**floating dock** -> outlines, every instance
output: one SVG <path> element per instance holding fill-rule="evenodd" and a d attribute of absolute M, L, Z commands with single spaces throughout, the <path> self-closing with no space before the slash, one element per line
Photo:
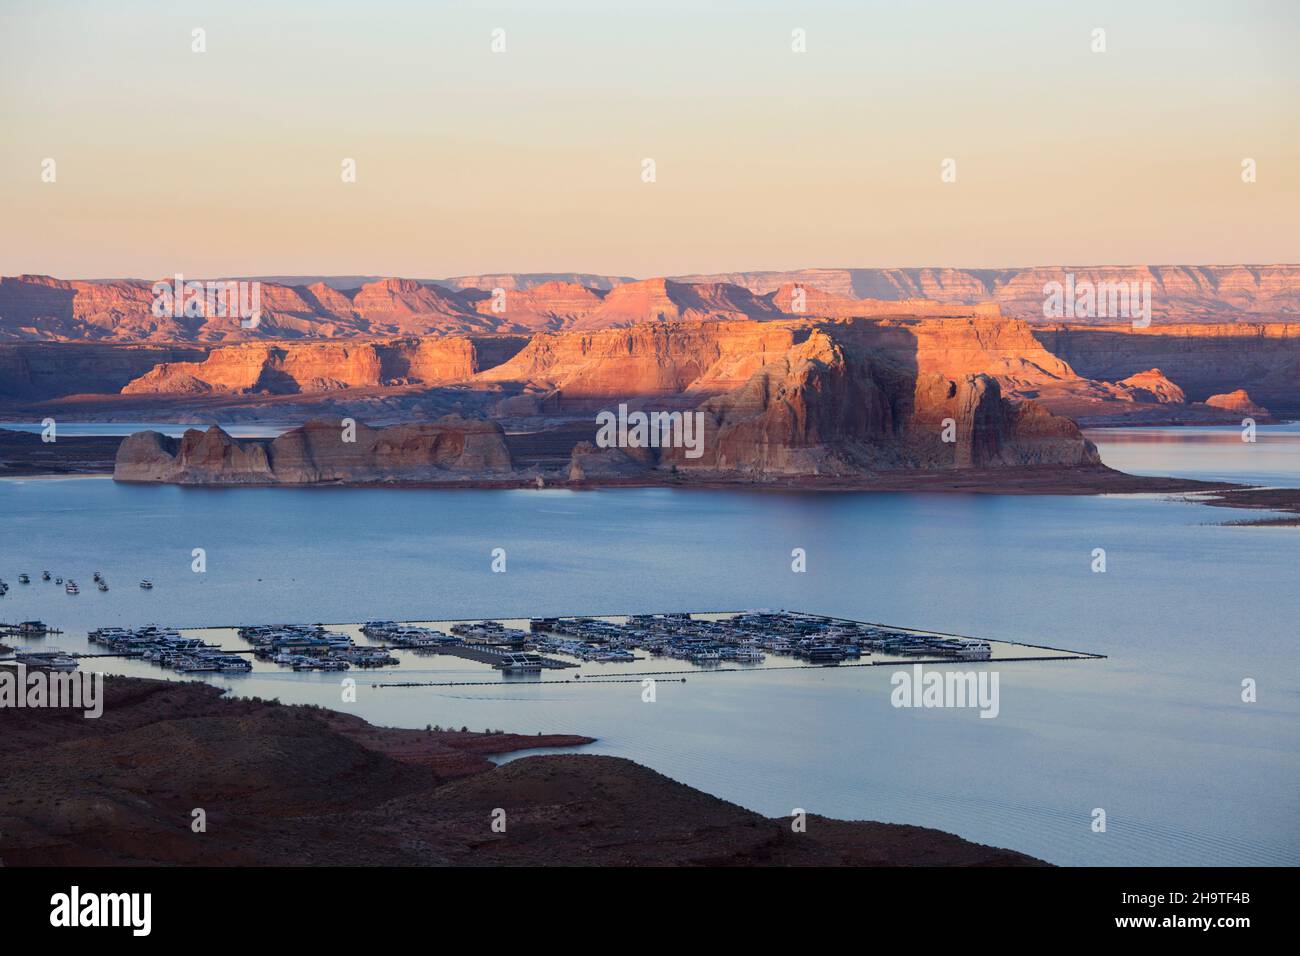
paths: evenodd
<path fill-rule="evenodd" d="M 979 638 L 797 611 L 747 611 L 671 612 L 660 614 L 570 615 L 527 618 L 512 617 L 371 622 L 312 626 L 358 646 L 357 650 L 383 650 L 401 659 L 390 681 L 375 681 L 371 686 L 459 686 L 524 679 L 531 683 L 581 683 L 598 679 L 682 678 L 697 675 L 835 667 L 896 666 L 910 664 L 945 666 L 1102 659 L 1104 655 L 1027 642 Z M 440 655 L 487 665 L 500 672 L 491 678 L 418 681 L 401 680 L 402 672 Z M 180 630 L 181 635 L 217 642 L 224 653 L 247 653 L 248 645 L 232 646 L 232 640 L 264 630 L 276 632 L 306 627 L 302 625 L 242 626 Z M 548 671 L 579 669 L 581 673 L 544 676 Z M 535 667 L 507 666 L 524 658 Z"/>
<path fill-rule="evenodd" d="M 360 624 L 276 624 L 177 629 L 153 626 L 136 628 L 106 627 L 91 632 L 88 639 L 98 650 L 70 656 L 136 658 L 191 676 L 267 673 L 272 670 L 329 671 L 384 667 L 409 672 L 437 655 L 485 665 L 498 673 L 490 680 L 478 680 L 468 673 L 448 679 L 374 681 L 373 687 L 468 686 L 523 679 L 531 683 L 575 684 L 645 679 L 671 680 L 703 675 L 820 668 L 910 665 L 953 666 L 1102 659 L 1104 655 L 1018 641 L 979 638 L 797 611 L 763 610 L 406 621 L 371 621 Z M 24 638 L 61 633 L 38 622 L 2 626 Z M 545 680 L 545 671 L 582 671 Z"/>

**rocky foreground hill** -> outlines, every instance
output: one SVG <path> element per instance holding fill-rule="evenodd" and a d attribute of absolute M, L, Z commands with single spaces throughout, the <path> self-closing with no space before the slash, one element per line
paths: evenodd
<path fill-rule="evenodd" d="M 579 746 L 589 737 L 381 729 L 344 713 L 256 700 L 223 698 L 221 690 L 204 684 L 108 678 L 102 718 L 85 721 L 78 710 L 0 708 L 0 864 L 12 866 L 121 865 L 589 865 L 738 866 L 771 865 L 1043 865 L 1030 857 L 921 827 L 808 817 L 805 833 L 793 833 L 789 819 L 771 819 L 702 793 L 625 759 L 577 754 L 527 757 L 496 767 L 484 756 L 534 747 Z M 194 807 L 205 810 L 205 831 L 192 830 Z M 498 810 L 505 810 L 505 833 L 491 829 Z"/>

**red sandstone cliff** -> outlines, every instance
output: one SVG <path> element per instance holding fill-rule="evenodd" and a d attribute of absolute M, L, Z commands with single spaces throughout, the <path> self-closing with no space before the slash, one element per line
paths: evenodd
<path fill-rule="evenodd" d="M 1044 285 L 1063 281 L 1066 273 L 1074 275 L 1076 282 L 1150 284 L 1152 315 L 1156 321 L 1203 321 L 1262 320 L 1300 315 L 1300 265 L 1202 265 L 1060 266 L 996 269 L 921 268 L 899 269 L 810 269 L 775 272 L 743 272 L 678 276 L 679 282 L 724 282 L 742 286 L 761 296 L 797 282 L 844 299 L 872 299 L 898 302 L 911 299 L 972 304 L 988 301 L 998 304 L 1006 315 L 1028 321 L 1043 321 Z"/>
<path fill-rule="evenodd" d="M 496 365 L 525 344 L 526 338 L 515 336 L 447 336 L 368 342 L 243 343 L 213 349 L 203 361 L 161 363 L 121 388 L 122 395 L 165 394 L 252 393 L 281 394 L 314 393 L 353 388 L 369 388 L 416 383 L 432 385 L 463 380 L 484 368 Z"/>
<path fill-rule="evenodd" d="M 0 340 L 112 341 L 185 343 L 354 336 L 417 335 L 572 328 L 595 329 L 664 320 L 759 319 L 791 314 L 831 318 L 905 314 L 920 317 L 1003 314 L 1030 322 L 1044 322 L 1045 285 L 1066 280 L 1102 286 L 1123 283 L 1149 288 L 1152 319 L 1158 323 L 1279 320 L 1300 315 L 1300 265 L 1189 266 L 1041 267 L 1018 269 L 814 269 L 629 280 L 624 277 L 495 275 L 431 282 L 385 277 L 344 289 L 318 282 L 297 285 L 260 281 L 262 321 L 252 329 L 229 317 L 153 315 L 153 282 L 129 279 L 93 282 L 30 275 L 0 278 Z M 1103 313 L 1093 324 L 1112 322 Z"/>
<path fill-rule="evenodd" d="M 838 343 L 820 329 L 778 359 L 754 373 L 742 387 L 701 403 L 705 426 L 701 457 L 693 458 L 681 446 L 667 450 L 662 459 L 680 469 L 786 475 L 844 474 L 905 468 L 978 468 L 1045 465 L 1087 466 L 1100 464 L 1096 451 L 1070 420 L 1057 417 L 1031 402 L 1005 401 L 996 379 L 986 374 L 919 372 L 885 354 Z"/>
<path fill-rule="evenodd" d="M 480 383 L 514 383 L 542 392 L 559 392 L 566 400 L 595 399 L 612 396 L 652 395 L 669 396 L 692 390 L 724 390 L 739 384 L 764 363 L 783 353 L 809 331 L 800 324 L 737 322 L 676 322 L 644 324 L 624 329 L 538 334 L 512 359 L 477 376 Z"/>
<path fill-rule="evenodd" d="M 114 480 L 192 484 L 305 484 L 329 482 L 443 482 L 508 474 L 512 466 L 500 425 L 448 416 L 431 422 L 372 428 L 358 422 L 351 430 L 339 421 L 313 420 L 270 441 L 233 439 L 216 425 L 204 431 L 190 429 L 178 440 L 151 431 L 139 432 L 124 439 L 117 453 Z"/>

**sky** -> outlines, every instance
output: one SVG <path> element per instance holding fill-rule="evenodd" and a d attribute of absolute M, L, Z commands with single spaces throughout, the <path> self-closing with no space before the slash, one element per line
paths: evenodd
<path fill-rule="evenodd" d="M 0 274 L 36 273 L 79 278 L 174 275 L 393 275 L 429 278 L 486 272 L 589 272 L 636 276 L 811 267 L 1300 262 L 1300 2 L 777 2 L 731 0 L 486 3 L 452 2 L 91 2 L 0 0 Z M 1243 160 L 1254 160 L 1255 182 L 1243 182 Z M 355 182 L 342 181 L 346 159 L 355 160 Z M 204 30 L 205 52 L 194 52 L 194 29 Z"/>

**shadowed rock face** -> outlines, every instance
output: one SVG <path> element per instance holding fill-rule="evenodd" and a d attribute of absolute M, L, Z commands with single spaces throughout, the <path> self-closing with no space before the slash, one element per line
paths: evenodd
<path fill-rule="evenodd" d="M 1277 412 L 1300 412 L 1300 323 L 1258 323 L 1155 325 L 1146 329 L 1065 325 L 1034 329 L 1034 336 L 1051 352 L 1070 364 L 1080 375 L 1116 382 L 1148 368 L 1157 367 L 1183 390 L 1189 402 L 1203 402 L 1208 396 L 1246 388 L 1254 399 Z"/>
<path fill-rule="evenodd" d="M 701 457 L 692 460 L 681 447 L 666 450 L 664 460 L 682 470 L 790 475 L 851 474 L 855 472 L 907 468 L 933 469 L 1049 465 L 1087 466 L 1101 463 L 1095 448 L 1069 419 L 1059 418 L 1031 402 L 1014 403 L 1003 399 L 997 379 L 985 374 L 919 372 L 887 356 L 835 342 L 825 332 L 818 332 L 757 372 L 741 388 L 701 403 L 706 428 Z"/>
<path fill-rule="evenodd" d="M 216 425 L 205 431 L 189 430 L 178 440 L 150 431 L 130 435 L 119 447 L 114 472 L 115 480 L 191 484 L 304 484 L 328 482 L 443 481 L 508 474 L 512 466 L 500 425 L 448 416 L 433 422 L 372 428 L 357 422 L 352 433 L 337 421 L 313 421 L 269 441 L 233 439 Z"/>

